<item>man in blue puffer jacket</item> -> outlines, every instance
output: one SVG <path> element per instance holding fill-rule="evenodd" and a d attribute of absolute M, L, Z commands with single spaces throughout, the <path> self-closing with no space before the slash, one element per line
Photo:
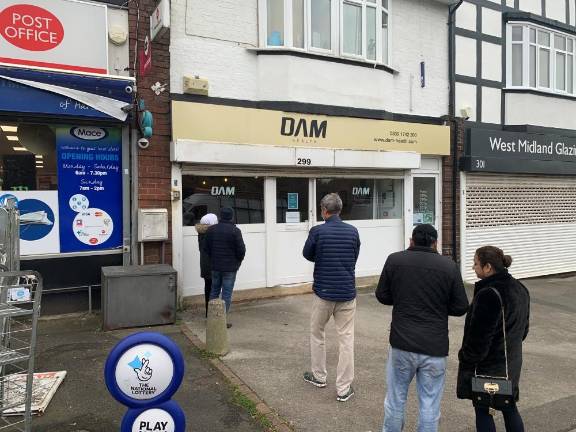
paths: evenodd
<path fill-rule="evenodd" d="M 326 387 L 327 372 L 326 367 L 325 326 L 332 315 L 338 331 L 339 343 L 339 358 L 336 383 L 337 401 L 345 402 L 355 393 L 352 384 L 354 377 L 354 318 L 356 307 L 355 267 L 360 248 L 360 241 L 357 229 L 341 220 L 339 216 L 342 209 L 342 201 L 338 194 L 332 193 L 327 195 L 321 200 L 320 207 L 325 224 L 316 226 L 311 229 L 303 250 L 303 255 L 306 259 L 315 263 L 313 289 L 315 294 L 313 302 L 311 318 L 311 372 L 304 372 L 304 380 L 320 388 Z"/>

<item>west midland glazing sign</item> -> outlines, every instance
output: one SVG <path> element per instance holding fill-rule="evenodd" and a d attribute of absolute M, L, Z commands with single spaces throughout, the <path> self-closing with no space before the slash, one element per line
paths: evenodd
<path fill-rule="evenodd" d="M 447 126 L 358 118 L 290 113 L 282 111 L 203 104 L 179 101 L 172 101 L 173 140 L 185 139 L 226 143 L 287 146 L 292 147 L 315 147 L 335 149 L 363 150 L 410 151 L 428 155 L 450 155 L 450 130 Z"/>
<path fill-rule="evenodd" d="M 25 66 L 31 66 L 69 71 L 107 74 L 108 69 L 107 20 L 107 7 L 103 5 L 67 0 L 1 0 L 0 5 L 0 63 Z"/>

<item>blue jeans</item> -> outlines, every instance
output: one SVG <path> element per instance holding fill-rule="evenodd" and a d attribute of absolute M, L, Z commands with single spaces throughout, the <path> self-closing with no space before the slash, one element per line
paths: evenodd
<path fill-rule="evenodd" d="M 446 357 L 434 357 L 400 350 L 390 347 L 387 366 L 387 393 L 384 406 L 385 414 L 383 432 L 399 432 L 403 430 L 404 424 L 405 407 L 409 385 L 416 375 L 417 390 L 419 403 L 419 413 L 418 432 L 437 432 L 440 415 L 440 405 L 445 383 Z"/>
<path fill-rule="evenodd" d="M 212 271 L 212 285 L 210 295 L 210 300 L 217 299 L 220 297 L 220 293 L 222 292 L 222 299 L 224 300 L 226 307 L 226 312 L 228 312 L 231 305 L 232 293 L 234 286 L 236 275 L 237 272 L 230 272 Z"/>

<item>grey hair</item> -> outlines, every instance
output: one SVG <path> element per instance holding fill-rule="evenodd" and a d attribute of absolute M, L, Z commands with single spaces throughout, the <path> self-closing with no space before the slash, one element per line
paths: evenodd
<path fill-rule="evenodd" d="M 337 193 L 332 193 L 325 195 L 322 199 L 320 203 L 321 208 L 327 212 L 331 214 L 340 214 L 342 209 L 343 205 L 342 201 L 340 197 Z"/>

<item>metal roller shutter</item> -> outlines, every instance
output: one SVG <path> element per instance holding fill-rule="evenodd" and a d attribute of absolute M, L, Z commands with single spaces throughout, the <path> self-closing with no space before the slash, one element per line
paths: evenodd
<path fill-rule="evenodd" d="M 465 280 L 470 281 L 477 280 L 472 268 L 474 252 L 477 248 L 486 245 L 492 245 L 502 248 L 505 253 L 512 256 L 513 262 L 510 271 L 516 277 L 521 278 L 576 271 L 576 179 L 572 178 L 562 177 L 467 174 L 465 180 L 465 205 L 463 217 L 465 224 L 465 232 L 463 238 L 463 275 Z"/>

